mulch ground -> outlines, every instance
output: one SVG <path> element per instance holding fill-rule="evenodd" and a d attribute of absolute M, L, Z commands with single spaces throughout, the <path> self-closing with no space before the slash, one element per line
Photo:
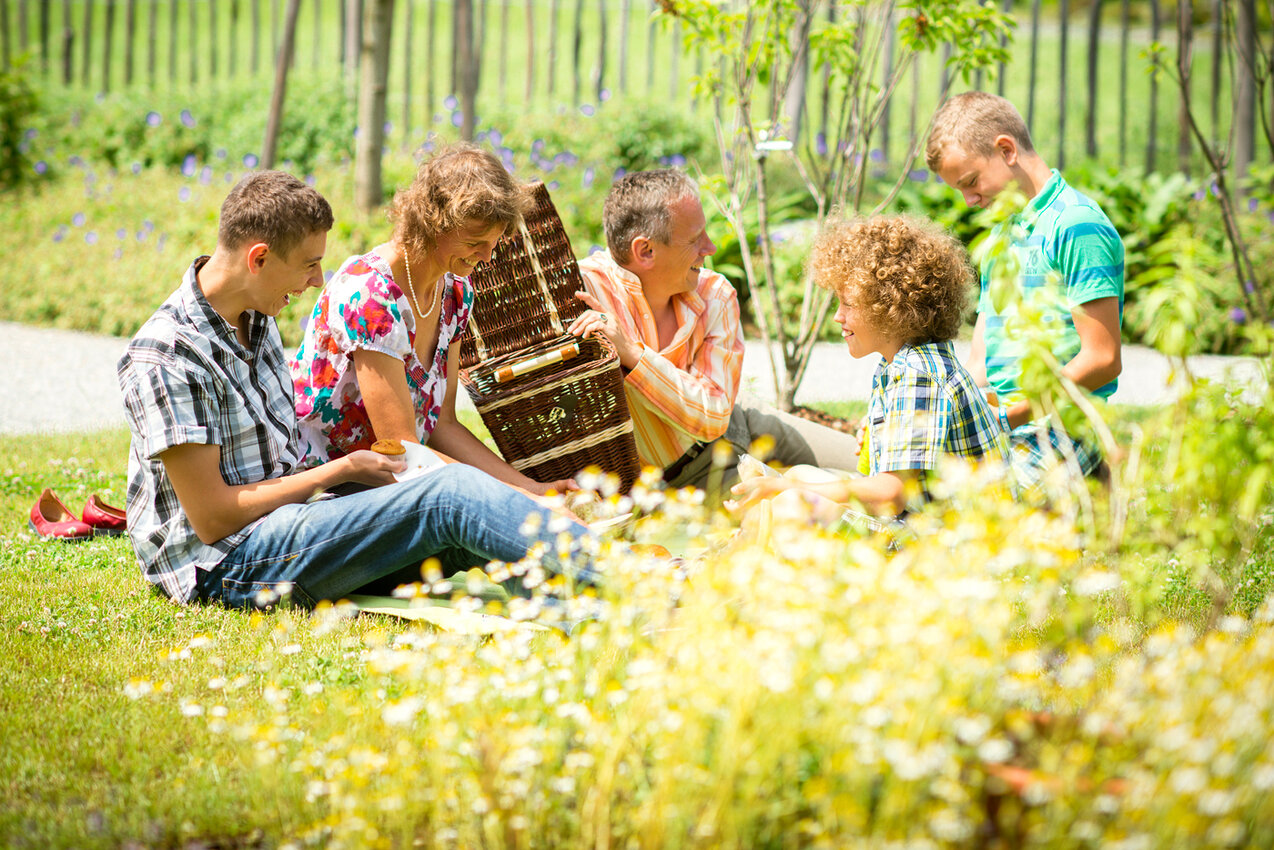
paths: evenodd
<path fill-rule="evenodd" d="M 858 424 L 854 421 L 830 415 L 823 411 L 803 406 L 794 406 L 791 411 L 792 414 L 824 426 L 832 428 L 848 434 L 856 434 Z"/>

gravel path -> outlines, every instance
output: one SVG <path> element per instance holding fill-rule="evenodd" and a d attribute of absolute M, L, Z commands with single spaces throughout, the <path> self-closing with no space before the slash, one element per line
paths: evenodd
<path fill-rule="evenodd" d="M 69 430 L 84 431 L 124 426 L 125 418 L 114 368 L 128 341 L 114 337 L 0 322 L 0 350 L 5 351 L 0 367 L 0 433 L 14 434 Z M 876 359 L 853 360 L 839 343 L 819 343 L 796 398 L 799 404 L 867 398 Z M 1114 402 L 1135 405 L 1161 404 L 1176 396 L 1185 380 L 1179 375 L 1174 382 L 1170 361 L 1153 350 L 1137 346 L 1124 347 L 1124 371 Z M 1264 386 L 1261 371 L 1255 358 L 1200 356 L 1189 359 L 1190 369 L 1197 375 L 1236 382 L 1253 390 Z M 763 344 L 749 341 L 744 363 L 744 388 L 763 399 L 771 397 L 773 384 Z M 466 396 L 460 392 L 461 407 L 471 407 Z M 956 344 L 962 356 L 965 346 Z"/>

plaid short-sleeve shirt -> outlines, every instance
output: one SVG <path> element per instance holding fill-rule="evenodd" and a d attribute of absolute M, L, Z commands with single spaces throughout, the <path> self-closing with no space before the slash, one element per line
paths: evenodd
<path fill-rule="evenodd" d="M 279 477 L 296 471 L 299 463 L 291 381 L 281 341 L 273 318 L 250 312 L 247 347 L 239 344 L 234 328 L 209 305 L 195 277 L 208 258 L 202 256 L 189 267 L 181 285 L 137 332 L 117 367 L 131 433 L 127 503 L 129 533 L 145 577 L 173 601 L 190 602 L 197 597 L 197 571 L 215 566 L 253 531 L 255 523 L 210 545 L 200 541 L 180 505 L 159 457 L 165 450 L 184 443 L 220 446 L 220 471 L 227 484 L 236 486 Z"/>
<path fill-rule="evenodd" d="M 903 346 L 890 361 L 881 361 L 874 375 L 869 405 L 870 473 L 936 469 L 945 454 L 975 459 L 1005 459 L 1008 444 L 1004 430 L 971 375 L 957 360 L 951 341 Z"/>

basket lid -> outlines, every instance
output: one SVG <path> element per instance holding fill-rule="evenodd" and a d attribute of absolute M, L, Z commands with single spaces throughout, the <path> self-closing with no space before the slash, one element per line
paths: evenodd
<path fill-rule="evenodd" d="M 529 187 L 534 204 L 522 222 L 499 241 L 489 262 L 480 263 L 469 276 L 475 295 L 467 332 L 462 341 L 461 364 L 467 368 L 488 359 L 542 343 L 563 335 L 573 319 L 589 308 L 573 296 L 585 287 L 567 234 L 543 182 L 537 181 Z"/>

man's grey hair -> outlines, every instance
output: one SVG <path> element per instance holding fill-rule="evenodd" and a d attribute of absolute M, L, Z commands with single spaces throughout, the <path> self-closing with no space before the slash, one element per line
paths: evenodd
<path fill-rule="evenodd" d="M 673 169 L 630 172 L 612 185 L 603 207 L 603 226 L 608 248 L 616 262 L 622 264 L 631 262 L 631 242 L 640 235 L 667 245 L 671 236 L 671 217 L 670 206 L 675 202 L 687 197 L 698 199 L 698 188 L 694 181 L 683 172 Z"/>

